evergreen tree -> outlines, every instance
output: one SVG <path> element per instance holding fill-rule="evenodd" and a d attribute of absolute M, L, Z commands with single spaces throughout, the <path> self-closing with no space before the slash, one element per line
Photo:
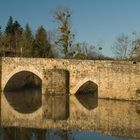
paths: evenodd
<path fill-rule="evenodd" d="M 2 47 L 2 36 L 1 25 L 0 28 L 0 49 Z M 2 50 L 0 50 L 0 51 L 1 51 Z"/>
<path fill-rule="evenodd" d="M 21 54 L 21 50 L 22 38 L 22 34 L 23 30 L 21 26 L 18 22 L 19 21 L 15 21 L 13 25 L 14 37 L 13 35 L 14 39 L 14 44 L 16 51 L 16 56 L 19 56 Z"/>
<path fill-rule="evenodd" d="M 13 20 L 12 16 L 10 16 L 6 27 L 5 32 L 7 34 L 14 34 L 13 25 Z"/>
<path fill-rule="evenodd" d="M 10 16 L 8 20 L 7 25 L 5 29 L 5 33 L 4 40 L 5 41 L 4 45 L 6 52 L 8 49 L 9 53 L 11 51 L 12 53 L 14 44 L 14 38 L 13 33 L 14 35 L 13 26 L 13 18 Z"/>
<path fill-rule="evenodd" d="M 0 25 L 0 38 L 1 40 L 2 34 L 2 30 L 1 29 L 2 29 Z"/>
<path fill-rule="evenodd" d="M 0 25 L 0 36 L 2 32 L 1 30 L 2 30 L 1 26 Z"/>
<path fill-rule="evenodd" d="M 23 30 L 21 26 L 18 22 L 19 21 L 16 21 L 14 22 L 12 17 L 10 16 L 8 21 L 7 24 L 7 25 L 5 29 L 6 39 L 5 48 L 6 46 L 9 51 L 10 52 L 14 55 L 12 56 L 18 56 L 20 51 L 21 40 L 22 30 Z"/>
<path fill-rule="evenodd" d="M 13 27 L 14 35 L 17 31 L 20 35 L 21 34 L 23 30 L 21 26 L 18 22 L 17 19 L 13 24 Z"/>
<path fill-rule="evenodd" d="M 22 29 L 20 24 L 19 24 L 17 20 L 14 22 L 13 21 L 12 15 L 11 17 L 10 15 L 6 28 L 5 27 L 5 32 L 6 34 L 10 34 L 14 35 L 16 31 L 22 32 L 23 29 Z"/>
<path fill-rule="evenodd" d="M 47 33 L 43 26 L 39 27 L 36 33 L 33 47 L 33 53 L 34 57 L 44 57 L 42 58 L 49 57 L 53 57 L 53 56 L 50 43 L 48 41 L 47 37 Z"/>
<path fill-rule="evenodd" d="M 25 57 L 32 57 L 33 47 L 34 36 L 33 35 L 31 29 L 28 24 L 26 24 L 25 29 L 23 32 L 22 37 L 22 42 L 21 55 Z"/>

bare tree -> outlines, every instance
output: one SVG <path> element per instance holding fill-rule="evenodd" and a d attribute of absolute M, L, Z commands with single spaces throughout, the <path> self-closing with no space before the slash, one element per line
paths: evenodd
<path fill-rule="evenodd" d="M 80 42 L 82 43 L 77 43 L 74 48 L 74 53 L 75 51 L 74 58 L 79 59 L 93 59 L 93 60 L 97 59 L 95 60 L 99 59 L 103 59 L 104 57 L 101 52 L 102 48 L 102 46 L 103 46 L 101 42 L 100 43 L 98 42 L 94 45 L 89 45 L 89 44 L 85 42 Z"/>
<path fill-rule="evenodd" d="M 131 33 L 135 36 L 134 37 L 132 41 L 132 45 L 131 54 L 131 59 L 133 59 L 137 61 L 140 61 L 140 35 L 139 35 L 135 32 Z"/>
<path fill-rule="evenodd" d="M 125 59 L 129 58 L 130 54 L 131 45 L 129 37 L 123 34 L 119 35 L 121 36 L 116 37 L 114 44 L 112 47 L 113 54 L 114 54 L 117 59 Z"/>

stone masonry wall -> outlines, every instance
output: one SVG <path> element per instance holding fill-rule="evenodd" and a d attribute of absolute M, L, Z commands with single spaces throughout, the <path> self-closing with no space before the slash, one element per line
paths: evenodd
<path fill-rule="evenodd" d="M 49 69 L 51 70 L 46 70 L 44 73 L 43 83 L 43 87 L 42 92 L 46 94 L 53 95 L 58 94 L 56 95 L 68 94 L 69 90 L 68 92 L 69 88 L 69 72 L 65 70 L 61 69 Z"/>
<path fill-rule="evenodd" d="M 88 81 L 92 81 L 98 85 L 98 92 L 99 90 L 98 96 L 101 98 L 111 98 L 115 99 L 134 100 L 140 100 L 140 97 L 136 92 L 137 89 L 140 88 L 140 65 L 139 63 L 135 64 L 132 63 L 134 62 L 114 61 L 103 61 L 97 60 L 99 61 L 87 60 L 78 60 L 70 59 L 72 60 L 63 59 L 59 59 L 27 58 L 1 58 L 1 90 L 3 90 L 7 83 L 10 78 L 15 74 L 21 71 L 31 71 L 43 80 L 45 77 L 49 77 L 51 75 L 45 75 L 45 71 L 53 69 L 59 69 L 70 72 L 69 73 L 69 86 L 70 94 L 75 94 L 76 92 L 84 83 Z M 42 89 L 46 88 L 47 84 L 44 83 Z"/>

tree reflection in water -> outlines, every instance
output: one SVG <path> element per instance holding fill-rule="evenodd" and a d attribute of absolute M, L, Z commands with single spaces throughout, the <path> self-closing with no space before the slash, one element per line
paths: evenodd
<path fill-rule="evenodd" d="M 88 132 L 80 131 L 67 130 L 55 129 L 38 129 L 20 128 L 2 128 L 3 132 L 2 135 L 0 135 L 1 140 L 77 140 L 86 139 L 90 140 L 94 139 L 107 140 L 126 140 L 130 138 L 124 137 L 115 137 L 102 135 L 99 133 Z"/>
<path fill-rule="evenodd" d="M 46 135 L 46 131 L 44 130 L 31 129 L 27 128 L 4 128 L 3 131 L 3 140 L 33 140 L 31 139 L 36 140 L 46 140 L 45 135 Z"/>
<path fill-rule="evenodd" d="M 12 127 L 14 128 L 2 128 L 3 132 L 1 140 L 52 140 L 56 139 L 65 140 L 74 140 L 73 136 L 72 135 L 71 131 L 56 129 L 37 129 L 21 128 L 16 128 Z"/>

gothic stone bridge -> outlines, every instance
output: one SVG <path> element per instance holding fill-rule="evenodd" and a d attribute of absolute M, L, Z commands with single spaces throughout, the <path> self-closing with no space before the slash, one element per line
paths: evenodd
<path fill-rule="evenodd" d="M 18 88 L 24 85 L 26 81 L 30 74 L 31 74 L 40 79 L 42 88 L 42 94 L 47 93 L 58 93 L 56 94 L 64 93 L 75 94 L 81 86 L 91 82 L 95 84 L 98 88 L 98 97 L 101 98 L 123 99 L 126 100 L 140 100 L 140 96 L 135 91 L 140 88 L 140 63 L 133 64 L 133 62 L 115 61 L 103 61 L 97 60 L 99 61 L 87 60 L 78 60 L 70 59 L 72 60 L 62 59 L 55 59 L 33 58 L 12 58 L 9 57 L 0 59 L 1 65 L 1 91 L 3 91 L 7 88 Z"/>

